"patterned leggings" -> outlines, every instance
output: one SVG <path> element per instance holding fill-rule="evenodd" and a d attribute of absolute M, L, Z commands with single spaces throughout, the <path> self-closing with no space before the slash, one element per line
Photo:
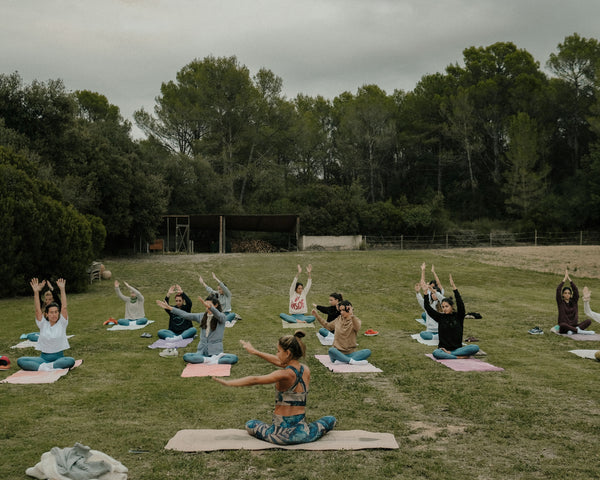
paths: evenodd
<path fill-rule="evenodd" d="M 331 416 L 325 416 L 314 422 L 307 423 L 304 414 L 289 416 L 273 415 L 273 424 L 269 425 L 259 420 L 251 420 L 246 423 L 246 429 L 249 434 L 261 440 L 280 445 L 288 445 L 306 443 L 315 441 L 334 428 L 336 421 L 335 417 Z"/>

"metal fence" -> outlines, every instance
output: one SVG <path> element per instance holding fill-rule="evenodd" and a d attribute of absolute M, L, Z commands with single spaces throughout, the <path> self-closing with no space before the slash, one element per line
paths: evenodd
<path fill-rule="evenodd" d="M 570 245 L 600 245 L 600 232 L 594 231 L 550 232 L 541 232 L 537 231 L 516 233 L 503 231 L 490 232 L 489 234 L 483 234 L 468 230 L 461 230 L 440 234 L 423 235 L 377 236 L 368 235 L 364 237 L 367 249 L 405 249 L 409 250 L 420 249 L 441 249 L 475 247 L 529 246 Z"/>

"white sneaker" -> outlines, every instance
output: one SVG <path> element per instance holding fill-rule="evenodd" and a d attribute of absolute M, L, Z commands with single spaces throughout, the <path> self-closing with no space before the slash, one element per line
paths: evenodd
<path fill-rule="evenodd" d="M 159 354 L 161 357 L 165 357 L 178 356 L 178 350 L 175 348 L 167 348 L 160 352 Z"/>
<path fill-rule="evenodd" d="M 595 333 L 594 331 L 588 330 L 583 330 L 578 327 L 577 328 L 577 333 L 579 334 L 590 335 L 594 335 Z"/>
<path fill-rule="evenodd" d="M 367 365 L 369 362 L 366 360 L 355 360 L 351 358 L 349 362 L 349 364 L 354 365 Z"/>
<path fill-rule="evenodd" d="M 44 371 L 49 372 L 54 370 L 54 367 L 53 362 L 46 362 L 41 364 L 40 364 L 38 368 L 38 371 Z"/>

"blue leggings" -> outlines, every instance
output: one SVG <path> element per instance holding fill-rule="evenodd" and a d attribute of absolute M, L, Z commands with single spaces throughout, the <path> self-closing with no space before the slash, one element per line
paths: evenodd
<path fill-rule="evenodd" d="M 315 321 L 315 317 L 311 315 L 297 314 L 290 315 L 290 314 L 281 313 L 279 317 L 289 323 L 298 323 L 298 321 L 302 321 L 304 322 L 311 323 Z"/>
<path fill-rule="evenodd" d="M 173 331 L 166 329 L 162 329 L 157 332 L 157 336 L 161 339 L 171 338 L 177 336 Z M 180 334 L 183 339 L 192 338 L 197 333 L 197 329 L 193 327 L 190 327 Z"/>
<path fill-rule="evenodd" d="M 130 325 L 130 322 L 135 322 L 136 325 L 143 325 L 147 323 L 148 319 L 144 317 L 137 319 L 119 319 L 118 322 L 119 325 L 128 326 Z"/>
<path fill-rule="evenodd" d="M 251 420 L 246 423 L 246 429 L 249 434 L 261 440 L 280 445 L 289 445 L 313 442 L 334 428 L 336 422 L 336 418 L 332 416 L 325 416 L 314 422 L 307 423 L 304 414 L 289 416 L 282 416 L 273 414 L 273 425 L 267 424 L 259 420 Z"/>
<path fill-rule="evenodd" d="M 205 359 L 206 357 L 199 353 L 187 353 L 183 355 L 183 359 L 186 363 L 190 363 L 195 364 L 205 363 Z M 218 364 L 234 364 L 238 362 L 238 357 L 234 354 L 224 354 L 218 359 Z"/>
<path fill-rule="evenodd" d="M 470 356 L 475 355 L 479 350 L 479 346 L 471 344 L 469 345 L 463 346 L 448 353 L 441 349 L 434 350 L 433 355 L 436 359 L 456 359 L 460 356 Z"/>
<path fill-rule="evenodd" d="M 224 312 L 226 316 L 226 322 L 230 322 L 234 320 L 236 316 L 237 315 L 233 312 Z"/>
<path fill-rule="evenodd" d="M 351 359 L 358 361 L 367 359 L 371 355 L 371 351 L 368 349 L 359 350 L 351 353 L 345 354 L 340 351 L 335 347 L 331 347 L 328 352 L 331 362 L 336 361 L 343 363 L 349 363 Z"/>
<path fill-rule="evenodd" d="M 332 335 L 334 335 L 334 333 L 330 331 L 325 328 L 320 328 L 319 330 L 319 334 L 324 337 L 326 337 L 331 334 Z"/>
<path fill-rule="evenodd" d="M 425 340 L 429 340 L 438 339 L 438 332 L 422 331 L 420 333 L 420 337 Z"/>
<path fill-rule="evenodd" d="M 75 364 L 75 359 L 71 357 L 65 357 L 63 351 L 53 353 L 41 353 L 40 357 L 21 357 L 17 359 L 17 364 L 21 369 L 29 371 L 37 371 L 42 363 L 53 363 L 53 367 L 57 369 L 72 368 Z"/>

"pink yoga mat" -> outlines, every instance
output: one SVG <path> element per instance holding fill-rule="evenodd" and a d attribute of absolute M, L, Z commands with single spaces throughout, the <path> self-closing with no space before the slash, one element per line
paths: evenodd
<path fill-rule="evenodd" d="M 185 378 L 192 377 L 219 376 L 219 377 L 230 376 L 231 368 L 231 364 L 187 364 L 180 376 Z"/>
<path fill-rule="evenodd" d="M 499 367 L 494 366 L 477 358 L 461 359 L 455 359 L 441 360 L 437 359 L 431 354 L 426 354 L 426 356 L 437 362 L 442 364 L 451 369 L 457 371 L 504 371 L 504 369 Z"/>
<path fill-rule="evenodd" d="M 25 384 L 41 384 L 52 383 L 68 373 L 70 369 L 59 369 L 51 371 L 30 371 L 20 370 L 1 381 L 0 383 Z M 75 362 L 74 368 L 80 366 L 84 361 L 80 359 Z"/>

